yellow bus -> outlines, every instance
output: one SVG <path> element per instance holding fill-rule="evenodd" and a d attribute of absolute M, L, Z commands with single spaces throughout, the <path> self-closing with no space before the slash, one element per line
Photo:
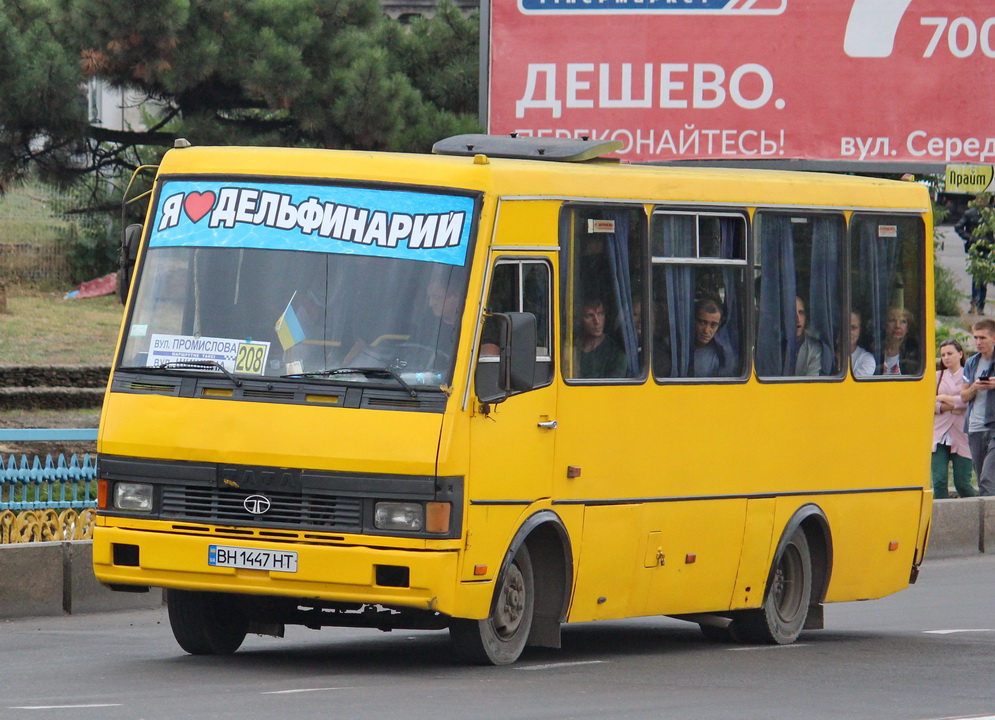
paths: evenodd
<path fill-rule="evenodd" d="M 127 309 L 99 429 L 99 509 L 92 556 L 98 580 L 119 591 L 166 588 L 169 619 L 179 645 L 191 654 L 234 653 L 248 633 L 282 635 L 286 625 L 448 629 L 458 656 L 477 663 L 512 664 L 527 646 L 558 647 L 563 623 L 660 615 L 696 622 L 714 640 L 785 644 L 822 625 L 824 603 L 879 598 L 913 583 L 926 548 L 930 517 L 929 447 L 932 394 L 932 231 L 929 195 L 919 183 L 789 172 L 635 166 L 604 159 L 618 145 L 603 141 L 473 135 L 441 140 L 430 155 L 259 148 L 176 147 L 158 167 L 145 227 L 132 226 L 125 239 Z"/>

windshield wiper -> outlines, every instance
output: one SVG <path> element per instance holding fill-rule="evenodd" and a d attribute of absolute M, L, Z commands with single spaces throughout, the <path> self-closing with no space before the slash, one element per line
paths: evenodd
<path fill-rule="evenodd" d="M 334 375 L 355 374 L 361 374 L 365 376 L 384 376 L 393 378 L 412 398 L 417 398 L 417 392 L 406 382 L 400 376 L 395 370 L 389 367 L 341 367 L 318 371 L 297 373 L 280 376 L 284 378 L 300 378 L 329 377 Z"/>
<path fill-rule="evenodd" d="M 214 360 L 177 360 L 165 362 L 157 366 L 129 366 L 116 368 L 120 371 L 147 372 L 155 373 L 175 369 L 219 370 L 239 388 L 243 382 L 220 363 Z"/>

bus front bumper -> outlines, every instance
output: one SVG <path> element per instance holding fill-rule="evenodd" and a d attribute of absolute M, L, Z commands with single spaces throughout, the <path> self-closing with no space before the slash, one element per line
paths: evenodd
<path fill-rule="evenodd" d="M 456 614 L 454 581 L 457 576 L 458 552 L 374 548 L 354 545 L 310 545 L 267 542 L 254 538 L 250 541 L 232 538 L 206 537 L 112 527 L 96 527 L 93 541 L 93 562 L 96 578 L 103 584 L 125 586 L 149 586 L 178 589 L 320 599 L 325 601 L 369 604 L 420 609 L 450 615 Z M 209 563 L 213 546 L 279 553 L 296 552 L 295 572 L 215 566 Z"/>

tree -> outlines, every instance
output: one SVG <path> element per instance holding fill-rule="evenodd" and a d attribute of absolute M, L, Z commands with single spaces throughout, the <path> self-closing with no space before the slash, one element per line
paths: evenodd
<path fill-rule="evenodd" d="M 42 169 L 67 164 L 85 136 L 85 107 L 80 93 L 82 74 L 78 64 L 78 52 L 72 44 L 64 44 L 53 30 L 51 6 L 43 0 L 0 0 L 0 94 L 0 192 L 7 182 L 20 176 L 29 164 L 35 163 Z"/>
<path fill-rule="evenodd" d="M 973 241 L 969 243 L 968 251 L 967 270 L 976 282 L 990 283 L 995 282 L 995 210 L 992 206 L 992 193 L 984 192 L 976 196 L 969 204 L 969 210 L 977 213 L 976 219 L 971 230 Z"/>
<path fill-rule="evenodd" d="M 0 76 L 0 184 L 35 166 L 47 179 L 61 182 L 133 169 L 140 163 L 140 148 L 167 148 L 181 135 L 198 144 L 261 144 L 383 150 L 427 150 L 431 142 L 447 135 L 476 129 L 477 19 L 465 19 L 445 0 L 434 19 L 417 20 L 408 31 L 385 16 L 376 0 L 0 0 L 0 59 L 6 71 Z M 91 77 L 143 95 L 158 108 L 146 127 L 119 131 L 88 124 L 81 89 Z"/>

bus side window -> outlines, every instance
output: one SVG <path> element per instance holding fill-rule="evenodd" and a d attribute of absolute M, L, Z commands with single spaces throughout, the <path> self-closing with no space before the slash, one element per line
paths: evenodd
<path fill-rule="evenodd" d="M 755 361 L 758 376 L 762 378 L 840 376 L 846 366 L 843 340 L 848 334 L 849 322 L 843 307 L 842 265 L 845 224 L 843 216 L 837 213 L 781 213 L 757 212 L 754 222 L 757 251 L 756 277 L 758 322 Z"/>
<path fill-rule="evenodd" d="M 653 375 L 659 379 L 741 378 L 745 364 L 744 341 L 746 246 L 746 219 L 740 214 L 714 215 L 691 212 L 655 212 L 651 225 L 653 271 L 652 276 L 656 326 L 653 339 Z"/>
<path fill-rule="evenodd" d="M 854 377 L 868 377 L 868 372 L 858 370 L 858 360 L 863 359 L 858 350 L 866 350 L 873 358 L 873 376 L 880 378 L 896 378 L 921 375 L 923 371 L 923 331 L 920 321 L 925 312 L 922 249 L 925 245 L 925 229 L 919 215 L 886 215 L 857 213 L 852 217 L 850 230 L 851 260 L 850 277 L 854 316 L 860 323 L 856 349 L 852 351 Z"/>
<path fill-rule="evenodd" d="M 552 380 L 551 313 L 551 271 L 549 263 L 545 261 L 510 259 L 501 259 L 494 268 L 486 310 L 491 313 L 528 312 L 536 316 L 536 368 L 533 386 L 538 387 L 549 384 Z M 481 335 L 480 354 L 482 358 L 495 355 L 499 352 L 498 339 L 494 330 L 494 323 L 485 318 Z"/>
<path fill-rule="evenodd" d="M 644 360 L 642 330 L 642 273 L 646 231 L 645 214 L 642 207 L 602 206 L 575 206 L 565 208 L 561 224 L 563 236 L 560 244 L 569 251 L 568 270 L 563 279 L 563 339 L 566 350 L 563 354 L 563 372 L 566 379 L 628 379 L 642 377 Z"/>

